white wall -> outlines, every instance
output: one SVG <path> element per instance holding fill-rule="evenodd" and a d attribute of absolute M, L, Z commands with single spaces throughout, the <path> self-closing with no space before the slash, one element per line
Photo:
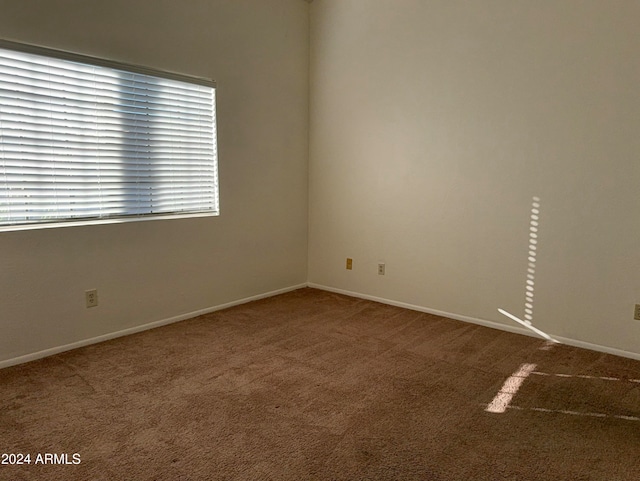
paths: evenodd
<path fill-rule="evenodd" d="M 313 283 L 507 325 L 497 307 L 523 317 L 531 202 L 534 195 L 542 199 L 535 276 L 534 325 L 552 334 L 640 355 L 640 321 L 632 321 L 633 304 L 640 302 L 640 201 L 636 191 L 640 181 L 640 130 L 639 3 L 634 0 L 560 0 L 537 2 L 518 0 L 315 0 L 311 5 L 311 54 L 308 58 L 308 3 L 295 0 L 0 0 L 0 37 L 217 79 L 221 197 L 221 217 L 0 233 L 0 362 L 302 283 L 307 280 L 307 206 L 310 212 L 308 278 Z M 84 289 L 99 289 L 100 307 L 84 308 Z M 308 97 L 311 88 L 310 163 L 307 171 Z M 377 261 L 387 262 L 386 276 L 376 276 Z M 343 269 L 346 256 L 354 257 L 354 271 Z M 307 174 L 311 180 L 307 205 Z"/>
<path fill-rule="evenodd" d="M 221 210 L 220 217 L 0 233 L 0 361 L 18 357 L 303 283 L 307 277 L 308 43 L 308 3 L 297 0 L 0 0 L 0 37 L 215 79 L 217 83 Z M 84 290 L 96 287 L 101 305 L 90 310 L 84 307 Z"/>
<path fill-rule="evenodd" d="M 640 61 L 640 1 L 564 0 L 543 1 L 513 0 L 316 0 L 311 6 L 310 223 L 309 279 L 312 283 L 507 325 L 516 325 L 497 312 L 498 307 L 523 317 L 532 198 L 540 197 L 539 241 L 535 269 L 534 326 L 553 335 L 640 355 L 640 321 L 633 321 L 633 305 L 640 302 Z M 386 261 L 386 276 L 376 275 L 377 261 Z M 354 257 L 354 271 L 344 270 L 347 256 Z"/>

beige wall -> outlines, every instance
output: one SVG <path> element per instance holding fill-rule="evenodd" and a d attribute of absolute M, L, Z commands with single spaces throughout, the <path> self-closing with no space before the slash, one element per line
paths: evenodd
<path fill-rule="evenodd" d="M 18 357 L 303 283 L 307 277 L 308 3 L 297 0 L 4 0 L 0 1 L 0 37 L 215 79 L 217 83 L 221 208 L 220 217 L 0 233 L 0 361 Z M 90 310 L 84 307 L 84 290 L 96 287 L 101 305 Z"/>
<path fill-rule="evenodd" d="M 311 4 L 311 101 L 309 282 L 505 325 L 516 325 L 498 313 L 499 307 L 523 318 L 532 198 L 540 197 L 540 214 L 535 269 L 534 326 L 555 336 L 640 355 L 640 321 L 633 321 L 633 305 L 640 302 L 640 61 L 639 1 L 565 0 L 541 1 L 507 0 L 317 0 Z M 377 261 L 386 261 L 386 276 L 377 276 Z M 354 271 L 344 270 L 345 257 L 354 257 Z"/>

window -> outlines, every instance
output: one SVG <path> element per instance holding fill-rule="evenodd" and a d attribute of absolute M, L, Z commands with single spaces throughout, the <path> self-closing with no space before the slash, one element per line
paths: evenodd
<path fill-rule="evenodd" d="M 218 199 L 215 94 L 215 85 L 212 81 L 124 65 L 83 56 L 0 41 L 0 229 L 8 230 L 59 225 L 63 223 L 98 223 L 118 220 L 211 215 L 218 215 Z"/>

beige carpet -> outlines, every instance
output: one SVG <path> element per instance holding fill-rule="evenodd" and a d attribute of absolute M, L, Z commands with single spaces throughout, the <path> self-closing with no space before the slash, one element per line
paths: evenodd
<path fill-rule="evenodd" d="M 544 351 L 544 341 L 312 289 L 301 290 L 0 371 L 0 452 L 31 454 L 31 465 L 0 465 L 0 480 L 56 481 L 91 480 L 405 480 L 470 481 L 527 480 L 562 481 L 577 480 L 628 481 L 640 479 L 640 362 L 560 345 Z M 38 454 L 79 455 L 80 465 L 34 464 Z"/>

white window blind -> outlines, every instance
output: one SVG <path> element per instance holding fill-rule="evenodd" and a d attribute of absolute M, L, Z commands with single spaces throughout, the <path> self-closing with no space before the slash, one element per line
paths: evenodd
<path fill-rule="evenodd" d="M 218 211 L 217 154 L 216 142 L 215 84 L 210 81 L 122 65 L 87 57 L 2 42 L 0 46 L 0 228 L 4 229 L 62 222 L 94 221 L 159 216 L 217 215 Z"/>

